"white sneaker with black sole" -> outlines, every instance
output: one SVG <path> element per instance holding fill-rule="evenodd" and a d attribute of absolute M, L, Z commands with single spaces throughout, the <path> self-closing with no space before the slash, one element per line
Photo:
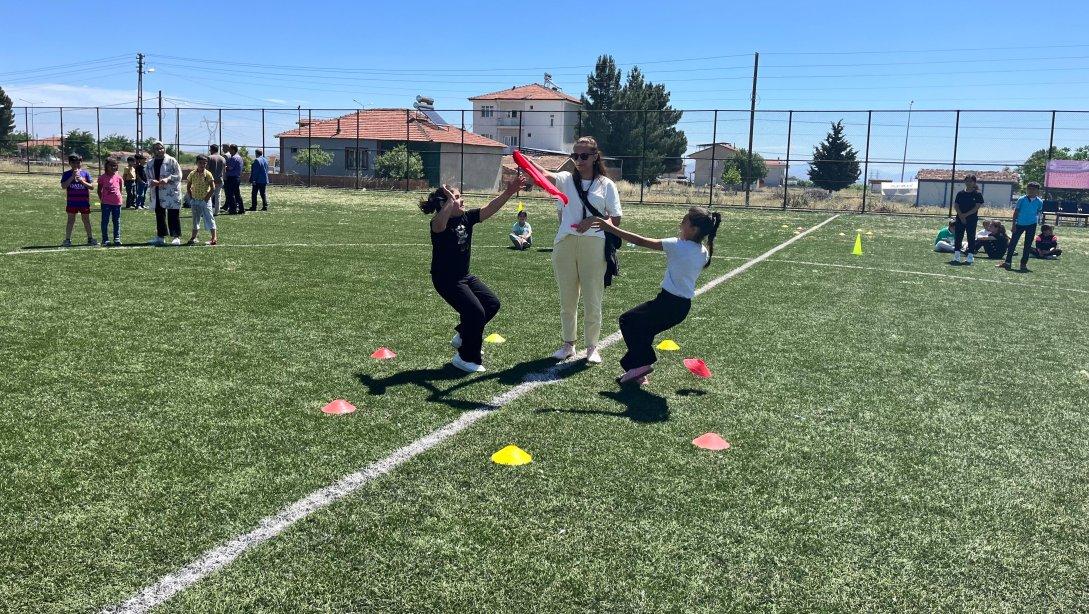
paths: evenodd
<path fill-rule="evenodd" d="M 480 364 L 469 362 L 461 358 L 459 354 L 455 353 L 451 361 L 454 366 L 468 373 L 476 373 L 485 372 L 486 368 Z"/>

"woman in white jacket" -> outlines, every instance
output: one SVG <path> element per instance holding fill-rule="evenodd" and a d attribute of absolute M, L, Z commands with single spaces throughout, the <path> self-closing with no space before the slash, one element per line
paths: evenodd
<path fill-rule="evenodd" d="M 151 145 L 152 159 L 147 162 L 145 170 L 148 181 L 147 199 L 155 213 L 156 221 L 156 237 L 149 242 L 154 245 L 164 245 L 167 234 L 172 237 L 171 245 L 180 245 L 180 211 L 181 207 L 180 186 L 182 178 L 180 166 L 176 159 L 166 154 L 165 146 L 158 140 Z"/>

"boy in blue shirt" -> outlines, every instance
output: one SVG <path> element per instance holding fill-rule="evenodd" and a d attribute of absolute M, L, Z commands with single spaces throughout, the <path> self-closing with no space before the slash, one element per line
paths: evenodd
<path fill-rule="evenodd" d="M 1032 250 L 1032 241 L 1035 236 L 1038 217 L 1043 207 L 1043 203 L 1039 196 L 1040 185 L 1036 182 L 1030 182 L 1027 187 L 1027 195 L 1021 197 L 1017 202 L 1013 216 L 1013 233 L 1004 261 L 996 266 L 1010 270 L 1013 255 L 1020 237 L 1024 234 L 1024 245 L 1021 253 L 1020 272 L 1029 272 L 1027 265 L 1028 259 Z"/>

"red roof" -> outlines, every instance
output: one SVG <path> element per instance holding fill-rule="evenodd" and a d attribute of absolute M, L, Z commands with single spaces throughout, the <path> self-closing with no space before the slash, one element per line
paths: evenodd
<path fill-rule="evenodd" d="M 502 143 L 454 126 L 442 126 L 435 124 L 423 113 L 413 110 L 387 108 L 383 109 L 368 109 L 331 119 L 314 119 L 311 124 L 277 134 L 275 138 L 305 137 L 320 138 L 403 141 L 461 144 L 464 133 L 464 144 L 493 147 L 505 147 Z"/>
<path fill-rule="evenodd" d="M 31 139 L 27 141 L 16 143 L 20 147 L 34 147 L 43 145 L 58 148 L 62 145 L 62 136 L 54 136 L 40 139 Z"/>
<path fill-rule="evenodd" d="M 575 103 L 581 104 L 580 100 L 564 92 L 545 87 L 539 84 L 534 83 L 468 98 L 470 100 L 564 100 Z"/>
<path fill-rule="evenodd" d="M 1017 173 L 1010 171 L 979 171 L 967 170 L 957 170 L 955 176 L 956 182 L 963 182 L 967 175 L 972 174 L 976 176 L 979 183 L 1020 183 L 1020 177 Z M 921 169 L 917 174 L 916 180 L 921 181 L 941 181 L 946 182 L 950 180 L 951 172 L 949 169 Z"/>

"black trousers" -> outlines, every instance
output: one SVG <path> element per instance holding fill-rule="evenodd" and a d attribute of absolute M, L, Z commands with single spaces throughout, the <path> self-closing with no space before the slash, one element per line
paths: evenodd
<path fill-rule="evenodd" d="M 177 209 L 166 209 L 157 203 L 155 208 L 156 228 L 158 237 L 163 237 L 167 236 L 168 232 L 171 237 L 180 237 L 180 211 Z"/>
<path fill-rule="evenodd" d="M 240 177 L 224 177 L 224 189 L 226 196 L 226 207 L 229 215 L 243 210 L 244 206 L 240 190 Z"/>
<path fill-rule="evenodd" d="M 135 181 L 127 180 L 123 182 L 126 194 L 125 208 L 130 208 L 135 207 L 137 197 L 136 192 Z"/>
<path fill-rule="evenodd" d="M 462 359 L 470 363 L 482 364 L 482 354 L 483 332 L 487 323 L 496 315 L 500 308 L 500 300 L 483 282 L 473 275 L 468 275 L 453 282 L 432 278 L 435 289 L 444 300 L 460 314 L 460 322 L 455 328 L 463 341 L 458 353 Z"/>
<path fill-rule="evenodd" d="M 251 190 L 251 209 L 256 209 L 257 199 L 258 194 L 260 194 L 263 208 L 267 208 L 266 188 L 267 184 L 261 183 L 253 183 Z"/>
<path fill-rule="evenodd" d="M 1024 245 L 1021 254 L 1021 259 L 1020 263 L 1021 267 L 1026 267 L 1031 252 L 1032 242 L 1035 237 L 1037 225 L 1035 224 L 1021 226 L 1023 225 L 1014 224 L 1012 236 L 1006 255 L 1005 260 L 1006 264 L 1010 264 L 1017 246 L 1018 241 L 1022 234 L 1024 235 Z"/>
<path fill-rule="evenodd" d="M 691 300 L 674 295 L 662 289 L 659 294 L 652 300 L 639 305 L 623 314 L 619 319 L 620 329 L 628 349 L 620 362 L 623 369 L 628 370 L 653 364 L 657 360 L 653 347 L 653 342 L 656 335 L 677 325 L 685 319 L 691 309 Z"/>
<path fill-rule="evenodd" d="M 974 254 L 976 251 L 976 235 L 978 220 L 978 214 L 967 217 L 967 221 L 963 222 L 958 216 L 955 221 L 955 250 Z M 962 240 L 967 232 L 967 250 L 962 249 Z"/>

